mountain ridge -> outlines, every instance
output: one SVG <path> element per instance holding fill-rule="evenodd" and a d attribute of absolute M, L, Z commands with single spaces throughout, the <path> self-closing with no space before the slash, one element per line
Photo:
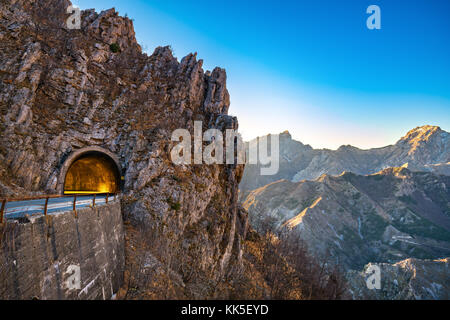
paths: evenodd
<path fill-rule="evenodd" d="M 424 125 L 426 126 L 417 127 L 409 131 L 394 144 L 383 147 L 368 149 L 362 149 L 349 145 L 342 145 L 337 150 L 323 149 L 315 149 L 298 141 L 292 139 L 291 134 L 287 131 L 280 134 L 280 168 L 278 174 L 271 176 L 260 176 L 260 165 L 247 165 L 240 186 L 241 198 L 244 199 L 249 192 L 268 183 L 282 179 L 294 181 L 313 180 L 323 174 L 338 175 L 345 171 L 349 171 L 359 174 L 372 174 L 389 167 L 398 167 L 407 165 L 410 170 L 415 171 L 435 172 L 441 174 L 450 175 L 450 134 L 437 126 Z"/>
<path fill-rule="evenodd" d="M 313 181 L 306 180 L 298 182 L 280 180 L 252 191 L 242 204 L 249 213 L 251 224 L 258 229 L 258 223 L 268 217 L 272 219 L 276 230 L 285 226 L 300 231 L 314 251 L 324 253 L 325 249 L 332 248 L 337 254 L 346 252 L 341 243 L 337 244 L 335 240 L 346 242 L 355 237 L 355 241 L 360 243 L 361 248 L 353 248 L 349 252 L 358 251 L 363 247 L 369 249 L 371 241 L 387 241 L 386 250 L 377 250 L 376 256 L 380 257 L 380 261 L 395 262 L 412 257 L 421 258 L 440 258 L 439 252 L 444 256 L 450 253 L 450 193 L 449 189 L 450 177 L 431 173 L 413 172 L 406 168 L 388 168 L 376 174 L 365 176 L 348 173 L 338 176 L 324 175 Z M 443 252 L 426 249 L 430 255 L 420 253 L 416 256 L 407 250 L 390 248 L 389 242 L 391 237 L 407 235 L 421 239 L 417 242 L 420 246 L 445 248 Z M 344 259 L 340 262 L 351 268 L 361 267 L 372 260 L 362 253 L 354 259 Z M 347 239 L 336 234 L 346 234 L 343 229 L 350 228 Z M 394 256 L 384 257 L 388 251 L 397 251 Z M 368 230 L 375 225 L 377 230 Z"/>
<path fill-rule="evenodd" d="M 448 270 L 448 259 L 450 252 L 450 176 L 436 174 L 428 172 L 414 172 L 405 167 L 385 168 L 377 173 L 369 175 L 358 175 L 351 172 L 345 172 L 339 175 L 322 174 L 318 179 L 295 182 L 288 180 L 279 180 L 268 184 L 250 192 L 243 203 L 243 207 L 249 212 L 250 224 L 257 230 L 268 224 L 275 233 L 293 232 L 306 243 L 312 255 L 323 258 L 328 258 L 329 262 L 341 266 L 346 272 L 349 283 L 350 296 L 357 299 L 434 299 L 449 296 L 448 277 L 441 270 Z M 367 290 L 365 286 L 366 270 L 373 263 L 383 270 L 382 291 Z"/>

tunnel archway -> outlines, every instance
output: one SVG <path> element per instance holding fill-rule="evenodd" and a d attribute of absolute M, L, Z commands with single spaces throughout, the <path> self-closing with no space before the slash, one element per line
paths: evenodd
<path fill-rule="evenodd" d="M 108 151 L 97 147 L 90 147 L 79 150 L 70 156 L 66 161 L 60 173 L 59 186 L 59 191 L 64 194 L 101 193 L 115 193 L 120 191 L 121 181 L 121 175 L 118 162 L 114 155 Z"/>

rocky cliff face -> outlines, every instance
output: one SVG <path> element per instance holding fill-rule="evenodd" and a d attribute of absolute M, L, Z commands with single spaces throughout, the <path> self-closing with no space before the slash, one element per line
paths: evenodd
<path fill-rule="evenodd" d="M 363 150 L 350 146 L 341 146 L 338 150 L 316 149 L 297 141 L 293 140 L 288 132 L 280 133 L 280 169 L 277 175 L 271 176 L 261 176 L 259 166 L 255 165 L 246 166 L 240 189 L 244 197 L 252 190 L 263 186 L 268 183 L 283 179 L 294 181 L 313 180 L 324 174 L 338 175 L 345 171 L 361 174 L 372 174 L 389 167 L 405 166 L 414 171 L 420 171 L 433 172 L 441 174 L 450 174 L 450 134 L 436 126 L 421 126 L 410 131 L 394 145 L 376 149 Z"/>
<path fill-rule="evenodd" d="M 450 253 L 450 177 L 431 173 L 413 172 L 405 168 L 388 168 L 376 174 L 364 176 L 346 172 L 339 176 L 323 175 L 315 181 L 292 182 L 284 180 L 272 183 L 251 192 L 242 205 L 248 210 L 251 224 L 257 228 L 259 224 L 270 221 L 275 229 L 287 228 L 291 232 L 295 232 L 307 243 L 310 250 L 317 256 L 327 257 L 347 270 L 360 270 L 368 263 L 396 263 L 401 260 L 410 258 L 429 259 L 448 257 Z M 440 273 L 438 284 L 448 281 L 448 274 Z"/>
<path fill-rule="evenodd" d="M 239 215 L 237 205 L 237 187 L 243 171 L 242 165 L 174 166 L 170 160 L 170 151 L 174 143 L 170 141 L 172 131 L 178 128 L 193 130 L 193 120 L 203 121 L 203 128 L 237 129 L 237 119 L 227 115 L 229 104 L 225 70 L 219 68 L 205 72 L 195 54 L 188 55 L 179 62 L 168 47 L 157 47 L 151 56 L 144 55 L 136 41 L 131 20 L 120 16 L 113 9 L 97 13 L 93 10 L 82 11 L 81 30 L 69 30 L 66 26 L 68 0 L 7 0 L 0 3 L 0 196 L 20 196 L 56 193 L 60 171 L 66 159 L 80 148 L 91 146 L 102 147 L 117 156 L 123 178 L 122 205 L 125 216 L 136 224 L 148 226 L 167 247 L 183 248 L 183 265 L 193 266 L 202 272 L 212 281 L 219 279 L 226 273 L 230 265 L 238 260 L 245 216 Z M 211 293 L 198 289 L 198 296 L 205 296 Z"/>

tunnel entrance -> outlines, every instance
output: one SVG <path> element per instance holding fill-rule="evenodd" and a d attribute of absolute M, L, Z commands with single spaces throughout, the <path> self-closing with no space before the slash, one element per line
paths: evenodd
<path fill-rule="evenodd" d="M 87 152 L 76 158 L 70 165 L 65 176 L 63 190 L 65 194 L 97 193 L 114 193 L 119 191 L 120 181 L 120 173 L 115 161 L 105 154 L 100 152 L 93 151 Z"/>

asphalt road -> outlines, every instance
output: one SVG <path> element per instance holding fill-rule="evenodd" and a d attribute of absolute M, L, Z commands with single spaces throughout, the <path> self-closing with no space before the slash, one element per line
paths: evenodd
<path fill-rule="evenodd" d="M 6 204 L 4 218 L 8 219 L 12 219 L 25 218 L 23 217 L 43 214 L 46 199 L 38 199 L 36 200 L 17 201 L 7 202 Z M 73 204 L 74 196 L 66 196 L 68 197 L 56 198 L 49 198 L 47 209 L 47 214 L 49 215 L 61 212 L 73 210 Z M 77 197 L 76 204 L 77 209 L 93 205 L 93 195 L 82 195 Z M 95 205 L 102 205 L 106 203 L 106 195 L 97 195 L 95 201 Z M 109 195 L 108 201 L 113 201 L 113 196 Z"/>

